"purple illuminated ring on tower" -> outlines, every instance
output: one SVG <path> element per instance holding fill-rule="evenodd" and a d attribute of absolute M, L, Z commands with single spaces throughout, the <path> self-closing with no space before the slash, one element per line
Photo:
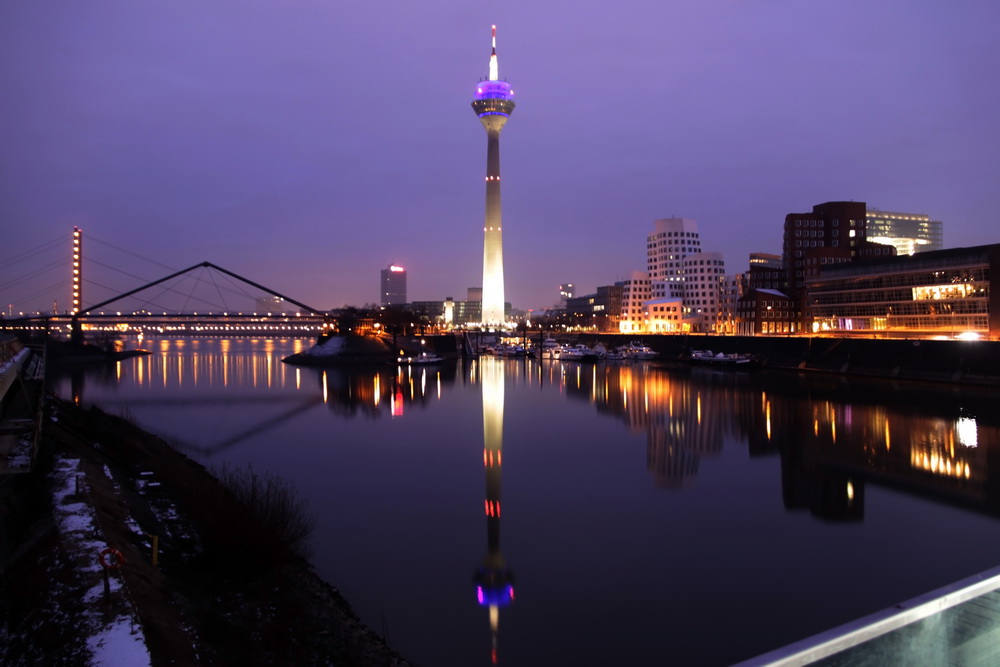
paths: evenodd
<path fill-rule="evenodd" d="M 516 105 L 513 99 L 513 92 L 509 83 L 505 81 L 493 80 L 483 80 L 478 83 L 472 105 L 478 116 L 498 115 L 509 116 Z"/>
<path fill-rule="evenodd" d="M 482 80 L 477 85 L 475 96 L 475 100 L 492 99 L 501 99 L 508 100 L 513 98 L 513 92 L 509 83 L 505 81 L 493 80 Z"/>

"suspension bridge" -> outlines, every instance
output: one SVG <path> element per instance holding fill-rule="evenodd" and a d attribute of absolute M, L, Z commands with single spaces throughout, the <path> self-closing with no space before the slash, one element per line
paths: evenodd
<path fill-rule="evenodd" d="M 0 258 L 4 272 L 0 287 L 7 307 L 0 317 L 0 330 L 41 335 L 64 334 L 81 341 L 85 333 L 154 333 L 172 335 L 269 335 L 314 336 L 321 334 L 330 326 L 327 313 L 206 260 L 184 269 L 176 270 L 107 242 L 87 237 L 88 245 L 92 241 L 128 257 L 114 264 L 84 256 L 83 230 L 74 227 L 70 257 L 65 255 L 66 239 L 50 241 L 10 258 Z M 14 303 L 35 303 L 49 295 L 70 295 L 71 308 L 60 310 L 55 296 L 50 310 L 14 310 Z M 137 264 L 148 273 L 146 278 L 121 268 Z M 128 282 L 135 286 L 124 290 L 108 286 L 109 278 L 116 283 Z M 158 278 L 148 278 L 154 266 L 170 272 Z M 61 275 L 58 283 L 44 284 L 51 275 Z M 89 294 L 97 294 L 100 298 L 87 300 Z M 53 253 L 63 255 L 50 262 Z"/>

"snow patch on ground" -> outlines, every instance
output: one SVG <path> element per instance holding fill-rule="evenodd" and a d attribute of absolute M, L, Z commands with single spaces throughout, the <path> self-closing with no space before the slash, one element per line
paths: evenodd
<path fill-rule="evenodd" d="M 92 653 L 91 665 L 106 667 L 120 666 L 125 667 L 131 667 L 150 664 L 150 657 L 141 632 L 137 627 L 133 628 L 130 618 L 126 616 L 120 616 L 112 621 L 88 639 L 87 644 Z"/>
<path fill-rule="evenodd" d="M 92 584 L 84 596 L 84 601 L 91 606 L 90 611 L 74 621 L 89 634 L 87 645 L 91 653 L 87 664 L 94 666 L 123 666 L 134 667 L 150 665 L 150 657 L 142 631 L 132 615 L 122 615 L 107 621 L 102 609 L 105 605 L 104 575 L 98 557 L 106 543 L 93 537 L 98 533 L 93 508 L 85 502 L 76 499 L 78 492 L 78 478 L 82 476 L 79 459 L 61 458 L 56 461 L 53 476 L 55 518 L 70 558 L 75 562 L 82 577 Z M 121 595 L 123 590 L 120 578 L 112 574 L 109 581 L 110 595 Z"/>
<path fill-rule="evenodd" d="M 344 346 L 345 338 L 341 337 L 331 337 L 321 344 L 314 345 L 303 354 L 310 356 L 333 356 L 341 353 Z"/>

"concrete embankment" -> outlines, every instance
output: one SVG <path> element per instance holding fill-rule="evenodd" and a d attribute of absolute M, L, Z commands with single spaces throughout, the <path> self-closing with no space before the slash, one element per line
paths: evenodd
<path fill-rule="evenodd" d="M 762 368 L 865 376 L 892 379 L 957 383 L 962 384 L 1000 386 L 1000 341 L 984 341 L 879 339 L 810 337 L 682 335 L 651 335 L 639 336 L 617 335 L 581 335 L 581 340 L 588 343 L 600 342 L 609 348 L 639 339 L 660 353 L 663 360 L 683 361 L 690 350 L 709 350 L 726 353 L 749 353 L 755 355 Z"/>

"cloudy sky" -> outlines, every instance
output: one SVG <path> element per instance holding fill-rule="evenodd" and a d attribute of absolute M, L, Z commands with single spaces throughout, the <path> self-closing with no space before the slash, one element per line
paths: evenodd
<path fill-rule="evenodd" d="M 378 270 L 394 262 L 408 268 L 410 300 L 463 298 L 467 287 L 480 284 L 486 136 L 469 105 L 476 82 L 487 73 L 491 24 L 497 24 L 500 76 L 511 81 L 519 104 L 502 135 L 504 242 L 508 300 L 521 309 L 550 306 L 561 282 L 574 282 L 583 293 L 645 267 L 645 238 L 655 218 L 679 216 L 697 219 L 704 249 L 722 251 L 730 272 L 745 270 L 749 251 L 779 252 L 783 216 L 832 200 L 857 200 L 881 209 L 925 213 L 944 222 L 947 247 L 1000 242 L 995 202 L 1000 172 L 1000 38 L 1000 3 L 990 0 L 735 0 L 590 2 L 409 0 L 4 0 L 0 13 L 0 299 L 22 311 L 69 301 L 68 244 L 74 224 L 90 238 L 84 273 L 102 287 L 122 291 L 207 260 L 319 308 L 378 301 Z M 113 295 L 94 286 L 86 303 Z"/>

